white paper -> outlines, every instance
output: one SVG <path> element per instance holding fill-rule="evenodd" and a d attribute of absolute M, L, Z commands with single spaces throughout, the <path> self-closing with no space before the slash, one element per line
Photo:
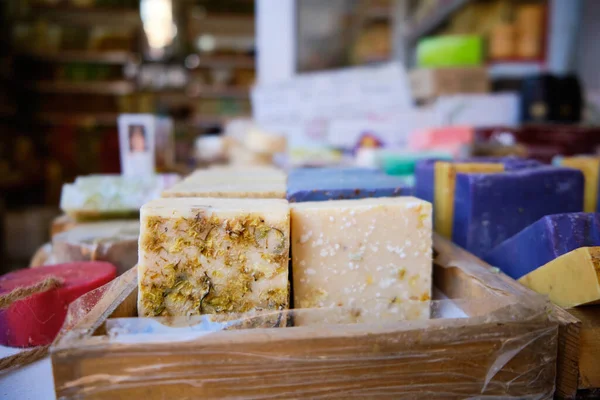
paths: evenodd
<path fill-rule="evenodd" d="M 270 85 L 255 86 L 252 92 L 252 105 L 254 118 L 258 124 L 268 130 L 284 132 L 287 136 L 291 147 L 314 147 L 330 145 L 328 136 L 331 121 L 358 118 L 375 118 L 413 108 L 408 80 L 405 70 L 399 63 L 390 63 L 380 66 L 351 68 L 342 70 L 305 74 L 286 82 Z"/>
<path fill-rule="evenodd" d="M 118 119 L 121 170 L 124 175 L 131 176 L 146 176 L 155 174 L 156 168 L 155 149 L 156 127 L 156 117 L 150 114 L 121 114 Z"/>

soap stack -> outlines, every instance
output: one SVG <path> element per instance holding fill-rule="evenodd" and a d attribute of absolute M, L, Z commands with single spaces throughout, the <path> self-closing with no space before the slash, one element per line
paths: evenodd
<path fill-rule="evenodd" d="M 391 181 L 372 171 L 347 170 L 331 172 L 327 170 L 295 171 L 290 177 L 288 194 L 291 201 L 298 201 L 300 192 L 308 192 L 311 185 L 321 200 L 334 193 L 330 198 L 356 198 L 351 200 L 310 201 L 290 204 L 285 198 L 286 178 L 283 172 L 268 168 L 251 169 L 221 168 L 198 171 L 164 194 L 164 198 L 148 203 L 141 208 L 141 231 L 139 243 L 139 285 L 138 308 L 140 316 L 183 316 L 288 309 L 292 301 L 295 308 L 346 307 L 356 309 L 354 321 L 363 322 L 385 319 L 428 318 L 431 295 L 431 206 L 428 202 L 410 197 L 389 197 L 404 193 L 398 180 Z M 383 198 L 360 198 L 364 192 L 370 197 L 382 194 Z M 297 318 L 295 324 L 306 323 L 307 319 Z M 292 277 L 293 295 L 291 299 L 290 273 Z M 290 246 L 292 256 L 291 271 L 289 265 Z"/>
<path fill-rule="evenodd" d="M 483 257 L 494 247 L 542 217 L 556 213 L 577 212 L 583 211 L 583 196 L 584 180 L 581 171 L 569 168 L 546 166 L 534 161 L 508 157 L 508 158 L 487 158 L 453 162 L 433 160 L 421 161 L 416 168 L 415 195 L 434 204 L 434 225 L 436 231 L 479 257 Z"/>
<path fill-rule="evenodd" d="M 600 209 L 598 202 L 598 196 L 600 172 L 600 157 L 588 156 L 576 156 L 574 157 L 558 157 L 553 161 L 557 165 L 578 169 L 583 173 L 585 185 L 584 196 L 584 211 L 589 212 L 598 212 Z"/>

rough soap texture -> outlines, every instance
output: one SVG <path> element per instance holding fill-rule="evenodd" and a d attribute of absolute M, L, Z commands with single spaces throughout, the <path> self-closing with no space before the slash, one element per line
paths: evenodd
<path fill-rule="evenodd" d="M 542 217 L 550 214 L 578 212 L 583 211 L 583 197 L 584 187 L 583 176 L 579 170 L 547 166 L 513 171 L 497 174 L 457 174 L 456 183 L 454 217 L 452 240 L 456 243 L 479 257 L 483 257 L 493 248 Z"/>
<path fill-rule="evenodd" d="M 346 199 L 357 199 L 375 197 L 394 197 L 402 195 L 411 195 L 412 187 L 405 178 L 390 176 L 378 170 L 359 168 L 300 168 L 292 171 L 289 176 L 288 180 L 287 197 L 290 202 L 318 201 Z"/>
<path fill-rule="evenodd" d="M 279 310 L 287 308 L 289 303 L 288 274 L 289 234 L 289 208 L 286 200 L 275 200 L 178 198 L 180 199 L 160 199 L 146 204 L 141 210 L 141 227 L 138 269 L 139 279 L 138 311 L 140 316 L 184 316 L 258 310 Z"/>
<path fill-rule="evenodd" d="M 393 316 L 411 318 L 427 318 L 429 314 L 429 300 L 431 296 L 432 262 L 431 243 L 431 204 L 412 197 L 389 198 L 297 203 L 292 205 L 292 258 L 295 308 L 326 307 L 336 306 L 355 307 L 366 310 L 373 320 Z M 411 306 L 412 314 L 407 316 L 402 303 L 421 302 L 419 307 Z"/>
<path fill-rule="evenodd" d="M 600 214 L 594 213 L 572 213 L 550 215 L 542 218 L 536 222 L 500 244 L 486 255 L 485 260 L 489 263 L 500 268 L 505 273 L 513 278 L 518 279 L 532 271 L 562 255 L 580 247 L 593 246 L 600 246 Z"/>

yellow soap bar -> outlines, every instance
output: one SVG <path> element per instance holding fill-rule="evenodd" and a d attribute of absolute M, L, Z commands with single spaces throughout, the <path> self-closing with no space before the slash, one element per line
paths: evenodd
<path fill-rule="evenodd" d="M 138 312 L 140 316 L 183 316 L 267 310 L 279 310 L 288 308 L 289 298 L 288 275 L 290 219 L 288 201 L 272 199 L 232 199 L 174 198 L 155 200 L 143 206 L 140 212 L 141 221 L 138 258 Z"/>
<path fill-rule="evenodd" d="M 431 297 L 432 267 L 431 203 L 412 197 L 385 198 L 296 203 L 291 205 L 292 231 L 292 261 L 295 308 L 344 307 L 355 307 L 362 311 L 360 322 L 373 322 L 385 319 L 420 319 L 429 317 L 429 301 Z"/>
<path fill-rule="evenodd" d="M 567 157 L 561 160 L 561 165 L 579 170 L 583 173 L 585 186 L 584 189 L 584 212 L 596 212 L 598 199 L 598 184 L 600 164 L 600 158 L 594 157 L 578 156 L 576 157 Z"/>
<path fill-rule="evenodd" d="M 435 163 L 434 172 L 434 226 L 437 233 L 449 239 L 452 239 L 452 235 L 454 215 L 454 199 L 457 173 L 499 173 L 504 171 L 504 165 L 500 163 L 458 163 L 444 162 L 440 161 Z"/>
<path fill-rule="evenodd" d="M 593 303 L 600 300 L 600 247 L 582 247 L 561 256 L 540 267 L 519 279 L 520 283 L 541 294 L 548 295 L 551 301 L 562 307 L 567 308 Z"/>

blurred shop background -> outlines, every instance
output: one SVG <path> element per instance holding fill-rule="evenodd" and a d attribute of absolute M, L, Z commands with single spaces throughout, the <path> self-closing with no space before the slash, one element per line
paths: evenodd
<path fill-rule="evenodd" d="M 237 135 L 251 117 L 267 130 L 287 136 L 288 150 L 283 165 L 319 165 L 333 163 L 377 164 L 377 154 L 356 149 L 379 147 L 391 152 L 440 151 L 454 156 L 466 154 L 519 154 L 550 161 L 553 156 L 595 152 L 600 140 L 600 132 L 595 128 L 600 118 L 600 48 L 595 44 L 600 26 L 600 0 L 86 0 L 4 0 L 0 5 L 0 200 L 2 220 L 2 258 L 16 265 L 28 261 L 35 249 L 48 240 L 47 222 L 57 215 L 62 185 L 82 175 L 120 173 L 117 116 L 124 113 L 149 113 L 172 118 L 176 160 L 166 172 L 187 173 L 203 163 L 198 141 Z"/>

